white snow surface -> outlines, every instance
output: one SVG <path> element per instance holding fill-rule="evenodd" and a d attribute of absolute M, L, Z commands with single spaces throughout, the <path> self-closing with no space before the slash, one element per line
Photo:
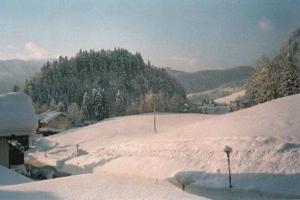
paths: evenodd
<path fill-rule="evenodd" d="M 37 126 L 37 121 L 32 104 L 31 98 L 25 94 L 21 92 L 17 92 L 15 93 L 11 93 L 0 95 L 0 136 L 21 135 L 31 135 L 35 133 Z"/>
<path fill-rule="evenodd" d="M 0 165 L 0 188 L 5 185 L 12 185 L 24 183 L 28 183 L 32 181 L 28 178 L 13 171 L 7 168 Z"/>
<path fill-rule="evenodd" d="M 60 134 L 38 140 L 34 149 L 28 155 L 26 159 L 50 165 L 55 165 L 60 169 L 74 174 L 91 173 L 96 174 L 106 172 L 118 175 L 136 177 L 157 181 L 168 180 L 172 181 L 176 179 L 180 182 L 185 184 L 187 191 L 216 199 L 202 191 L 204 187 L 216 191 L 224 191 L 228 187 L 227 166 L 227 158 L 223 150 L 225 145 L 232 147 L 231 162 L 233 191 L 252 191 L 260 197 L 288 197 L 300 199 L 300 95 L 294 95 L 262 104 L 254 107 L 223 115 L 179 114 L 159 114 L 156 119 L 158 132 L 154 134 L 153 125 L 153 114 L 127 116 L 109 119 L 90 126 L 67 131 Z M 79 150 L 75 151 L 78 143 Z"/>
<path fill-rule="evenodd" d="M 147 181 L 125 177 L 106 174 L 91 174 L 77 175 L 69 177 L 42 181 L 25 184 L 0 187 L 0 200 L 14 200 L 18 199 L 27 200 L 103 200 L 173 200 L 177 199 L 184 200 L 205 200 L 208 198 L 203 198 L 183 192 L 167 185 L 158 185 Z"/>
<path fill-rule="evenodd" d="M 246 92 L 246 90 L 243 90 L 236 92 L 224 97 L 213 100 L 217 103 L 224 104 L 230 104 L 231 101 L 235 101 L 241 99 L 245 96 Z"/>

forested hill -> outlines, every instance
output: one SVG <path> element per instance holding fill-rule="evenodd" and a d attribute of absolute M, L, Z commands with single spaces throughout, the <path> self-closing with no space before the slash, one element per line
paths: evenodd
<path fill-rule="evenodd" d="M 235 84 L 239 85 L 247 80 L 250 76 L 253 71 L 252 67 L 242 66 L 228 69 L 224 69 L 206 70 L 189 73 L 181 71 L 177 71 L 167 68 L 168 73 L 176 79 L 180 83 L 181 83 L 188 93 L 193 93 L 200 92 L 217 88 L 222 85 L 226 84 L 231 85 L 235 85 Z"/>
<path fill-rule="evenodd" d="M 247 94 L 250 98 L 253 104 L 257 104 L 265 102 L 282 97 L 300 93 L 300 47 L 299 49 L 300 41 L 300 28 L 293 32 L 287 41 L 280 49 L 277 55 L 272 59 L 264 56 L 260 58 L 252 76 L 247 87 Z"/>
<path fill-rule="evenodd" d="M 116 49 L 112 51 L 108 50 L 94 51 L 95 50 L 86 51 L 80 50 L 76 56 L 71 58 L 61 57 L 57 60 L 45 63 L 40 72 L 30 80 L 26 82 L 25 92 L 30 95 L 35 103 L 38 110 L 42 111 L 50 108 L 58 110 L 67 111 L 80 115 L 87 120 L 99 120 L 109 116 L 121 115 L 131 113 L 148 112 L 154 109 L 162 111 L 181 111 L 185 98 L 185 92 L 182 86 L 163 69 L 154 67 L 150 63 L 146 64 L 139 53 L 133 54 L 124 49 Z"/>

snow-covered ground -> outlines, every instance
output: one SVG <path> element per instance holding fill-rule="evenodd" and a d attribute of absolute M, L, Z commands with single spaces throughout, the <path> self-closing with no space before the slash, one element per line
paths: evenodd
<path fill-rule="evenodd" d="M 107 173 L 159 182 L 166 180 L 186 185 L 186 190 L 213 199 L 217 199 L 221 196 L 225 199 L 240 199 L 245 197 L 254 199 L 279 197 L 300 199 L 300 94 L 279 99 L 250 108 L 223 115 L 179 114 L 159 114 L 156 119 L 158 132 L 154 134 L 153 125 L 153 114 L 128 116 L 109 119 L 87 127 L 70 130 L 60 134 L 38 140 L 34 149 L 27 156 L 28 161 L 38 161 L 45 164 L 54 165 L 61 169 L 74 174 L 90 173 L 99 174 Z M 228 184 L 226 155 L 223 151 L 225 144 L 234 148 L 231 157 L 231 167 L 233 175 L 233 190 L 226 189 Z M 78 144 L 79 150 L 75 149 Z"/>
<path fill-rule="evenodd" d="M 67 200 L 173 200 L 177 199 L 184 200 L 206 200 L 206 198 L 201 198 L 181 191 L 166 185 L 160 185 L 145 181 L 131 178 L 106 174 L 87 174 L 68 177 L 24 184 L 5 186 L 0 187 L 0 199 L 3 200 Z"/>

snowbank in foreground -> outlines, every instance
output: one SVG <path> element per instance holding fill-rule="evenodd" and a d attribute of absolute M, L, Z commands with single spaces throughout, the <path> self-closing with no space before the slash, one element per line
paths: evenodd
<path fill-rule="evenodd" d="M 7 168 L 0 165 L 0 187 L 5 185 L 9 185 L 25 183 L 31 182 L 31 180 L 30 179 L 15 172 Z"/>
<path fill-rule="evenodd" d="M 161 114 L 156 117 L 158 133 L 154 134 L 153 125 L 153 115 L 139 115 L 114 118 L 90 126 L 69 131 L 37 141 L 35 149 L 27 155 L 28 160 L 32 158 L 44 163 L 56 166 L 73 174 L 90 173 L 96 173 L 105 171 L 117 174 L 123 174 L 157 180 L 169 179 L 175 176 L 189 180 L 190 173 L 197 172 L 192 180 L 188 185 L 198 186 L 199 192 L 202 186 L 209 188 L 226 188 L 227 161 L 223 149 L 226 144 L 234 148 L 231 157 L 234 189 L 257 190 L 265 195 L 272 193 L 278 195 L 300 195 L 300 161 L 300 94 L 268 102 L 251 108 L 219 116 L 194 114 Z M 77 143 L 80 147 L 77 155 L 76 148 Z M 47 149 L 47 157 L 45 157 L 45 149 Z"/>
<path fill-rule="evenodd" d="M 26 200 L 81 200 L 89 199 L 117 200 L 173 200 L 177 199 L 184 200 L 204 200 L 207 198 L 202 198 L 165 186 L 159 186 L 152 183 L 135 179 L 130 179 L 125 177 L 102 174 L 86 174 L 84 175 L 80 175 L 63 178 L 49 180 L 36 182 L 25 184 L 0 187 L 0 199 L 11 200 L 19 199 Z"/>

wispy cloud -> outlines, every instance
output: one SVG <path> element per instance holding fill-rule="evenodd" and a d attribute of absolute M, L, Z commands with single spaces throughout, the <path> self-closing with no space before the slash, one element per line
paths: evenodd
<path fill-rule="evenodd" d="M 273 28 L 274 26 L 269 18 L 268 18 L 264 16 L 260 18 L 257 22 L 258 27 L 263 31 L 267 31 Z"/>
<path fill-rule="evenodd" d="M 47 57 L 47 53 L 46 50 L 39 46 L 33 42 L 26 42 L 24 45 L 24 49 L 27 56 L 28 57 L 39 59 L 42 59 Z"/>
<path fill-rule="evenodd" d="M 1 53 L 0 55 L 0 59 L 14 59 L 14 58 L 27 60 L 30 59 L 41 59 L 54 58 L 59 56 L 56 54 L 50 53 L 50 51 L 49 50 L 44 48 L 36 43 L 31 41 L 29 41 L 20 45 L 10 44 L 6 45 L 6 50 Z"/>

